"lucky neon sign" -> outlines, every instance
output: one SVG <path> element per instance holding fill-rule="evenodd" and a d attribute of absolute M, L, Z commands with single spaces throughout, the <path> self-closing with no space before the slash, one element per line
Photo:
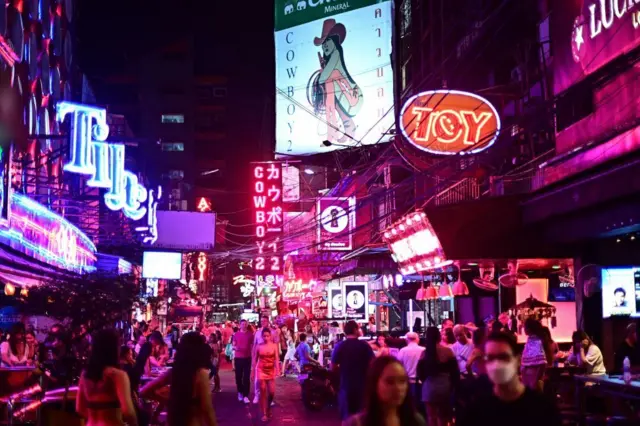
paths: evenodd
<path fill-rule="evenodd" d="M 275 162 L 267 162 L 265 163 L 254 163 L 252 168 L 253 174 L 253 185 L 252 198 L 255 222 L 255 234 L 257 254 L 254 260 L 253 265 L 259 294 L 263 282 L 265 286 L 276 285 L 282 281 L 283 268 L 282 251 L 283 219 L 284 213 L 282 197 L 282 164 Z"/>
<path fill-rule="evenodd" d="M 400 114 L 401 130 L 404 136 L 412 145 L 421 150 L 429 153 L 443 155 L 461 155 L 478 153 L 490 147 L 495 142 L 500 130 L 500 120 L 496 110 L 490 102 L 479 96 L 471 93 L 453 90 L 435 90 L 420 93 L 410 98 L 404 105 Z"/>
<path fill-rule="evenodd" d="M 91 176 L 87 184 L 92 187 L 108 189 L 104 197 L 105 206 L 114 211 L 122 210 L 125 215 L 133 220 L 141 220 L 147 213 L 147 208 L 142 205 L 149 197 L 147 189 L 139 183 L 138 178 L 135 174 L 125 169 L 125 145 L 105 142 L 109 133 L 109 127 L 106 121 L 106 109 L 63 101 L 57 104 L 57 120 L 62 123 L 67 116 L 71 115 L 71 123 L 70 132 L 71 136 L 70 161 L 62 168 L 68 172 Z"/>

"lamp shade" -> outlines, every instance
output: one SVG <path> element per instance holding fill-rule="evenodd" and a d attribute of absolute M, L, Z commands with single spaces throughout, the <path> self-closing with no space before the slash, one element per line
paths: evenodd
<path fill-rule="evenodd" d="M 465 282 L 461 281 L 457 281 L 457 282 L 453 284 L 453 288 L 452 292 L 454 296 L 465 296 L 469 294 L 469 290 Z"/>
<path fill-rule="evenodd" d="M 453 295 L 451 287 L 448 283 L 443 283 L 439 288 L 438 290 L 438 294 L 440 298 L 449 298 L 453 297 Z"/>
<path fill-rule="evenodd" d="M 423 301 L 427 299 L 426 294 L 426 290 L 423 285 L 421 288 L 417 290 L 416 296 L 416 300 L 419 301 Z"/>
<path fill-rule="evenodd" d="M 429 287 L 425 289 L 426 297 L 427 300 L 433 300 L 438 299 L 438 293 L 434 286 L 429 286 Z"/>

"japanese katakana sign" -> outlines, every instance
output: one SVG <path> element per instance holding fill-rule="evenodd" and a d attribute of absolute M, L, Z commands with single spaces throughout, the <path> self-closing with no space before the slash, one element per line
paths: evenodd
<path fill-rule="evenodd" d="M 252 163 L 253 180 L 252 199 L 254 211 L 256 255 L 253 263 L 256 283 L 268 282 L 277 284 L 283 282 L 283 218 L 284 214 L 283 203 L 282 164 L 278 162 Z"/>

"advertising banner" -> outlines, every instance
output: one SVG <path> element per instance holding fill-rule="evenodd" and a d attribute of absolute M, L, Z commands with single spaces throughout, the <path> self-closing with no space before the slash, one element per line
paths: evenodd
<path fill-rule="evenodd" d="M 350 283 L 344 283 L 344 303 L 346 315 L 347 318 L 358 321 L 367 320 L 368 316 L 368 282 L 352 282 Z"/>
<path fill-rule="evenodd" d="M 354 197 L 328 197 L 318 199 L 318 251 L 347 251 L 353 249 L 353 233 L 356 225 L 355 206 L 356 201 Z"/>
<path fill-rule="evenodd" d="M 253 182 L 251 194 L 254 211 L 256 255 L 253 264 L 258 295 L 261 295 L 261 290 L 266 288 L 274 289 L 281 285 L 283 280 L 283 239 L 284 221 L 282 164 L 278 162 L 252 163 L 252 172 Z"/>
<path fill-rule="evenodd" d="M 343 288 L 330 288 L 328 294 L 328 316 L 331 318 L 344 318 L 344 303 Z"/>
<path fill-rule="evenodd" d="M 640 42 L 640 2 L 624 0 L 584 0 L 574 1 L 556 0 L 553 4 L 553 12 L 551 16 L 551 38 L 553 42 L 554 93 L 558 94 L 588 75 L 594 72 L 612 60 L 638 46 Z"/>
<path fill-rule="evenodd" d="M 373 144 L 390 139 L 385 135 L 394 124 L 393 101 L 393 74 L 391 65 L 393 12 L 391 0 L 275 0 L 276 93 L 276 154 L 287 155 L 313 154 L 348 147 Z"/>

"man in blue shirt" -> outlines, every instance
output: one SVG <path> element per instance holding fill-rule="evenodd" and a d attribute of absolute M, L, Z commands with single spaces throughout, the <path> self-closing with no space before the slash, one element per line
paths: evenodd
<path fill-rule="evenodd" d="M 345 340 L 337 344 L 332 355 L 332 367 L 340 371 L 340 389 L 338 397 L 340 410 L 343 421 L 351 415 L 358 413 L 362 409 L 364 392 L 364 386 L 370 362 L 374 357 L 374 353 L 370 345 L 363 341 L 359 340 L 360 334 L 360 329 L 358 325 L 355 321 L 349 321 L 344 325 Z"/>
<path fill-rule="evenodd" d="M 312 358 L 311 353 L 311 349 L 307 341 L 307 337 L 305 333 L 301 333 L 299 337 L 300 342 L 296 350 L 296 355 L 299 360 L 300 367 L 300 371 L 302 371 L 303 367 L 308 364 L 312 364 L 319 365 L 319 364 L 316 360 Z"/>

